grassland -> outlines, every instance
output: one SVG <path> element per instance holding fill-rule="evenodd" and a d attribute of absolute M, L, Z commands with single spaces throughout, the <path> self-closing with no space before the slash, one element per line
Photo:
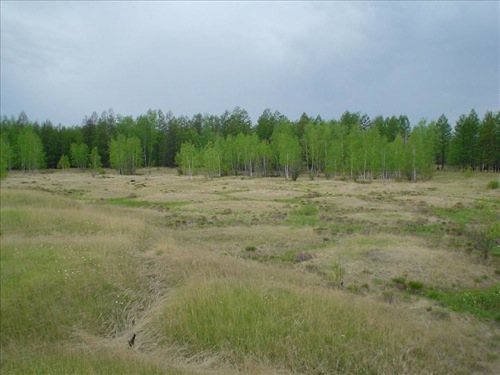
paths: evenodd
<path fill-rule="evenodd" d="M 483 174 L 438 173 L 431 181 L 417 183 L 376 181 L 366 184 L 333 180 L 299 178 L 295 183 L 281 179 L 223 178 L 210 180 L 178 176 L 174 170 L 153 169 L 136 176 L 120 176 L 111 171 L 97 177 L 75 171 L 34 174 L 11 173 L 1 184 L 1 317 L 1 374 L 236 374 L 321 374 L 372 373 L 403 374 L 444 373 L 500 373 L 500 191 L 486 187 L 499 175 Z M 133 348 L 127 341 L 137 333 Z"/>

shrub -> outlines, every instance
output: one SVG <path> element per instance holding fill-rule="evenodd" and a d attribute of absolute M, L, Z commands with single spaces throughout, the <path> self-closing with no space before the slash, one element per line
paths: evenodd
<path fill-rule="evenodd" d="M 403 277 L 396 277 L 392 279 L 392 282 L 396 284 L 404 284 L 406 283 L 406 279 Z"/>
<path fill-rule="evenodd" d="M 422 290 L 424 286 L 425 285 L 421 282 L 417 281 L 409 281 L 408 284 L 408 286 L 412 292 L 417 292 Z"/>
<path fill-rule="evenodd" d="M 395 277 L 397 278 L 393 278 L 392 281 L 393 285 L 399 290 L 405 290 L 407 286 L 406 283 L 406 279 L 403 277 Z"/>
<path fill-rule="evenodd" d="M 488 182 L 487 187 L 489 189 L 498 189 L 500 186 L 500 182 L 497 180 L 492 180 Z"/>
<path fill-rule="evenodd" d="M 466 166 L 468 167 L 464 170 L 464 176 L 467 178 L 471 178 L 473 175 L 473 171 L 471 167 L 470 166 Z"/>

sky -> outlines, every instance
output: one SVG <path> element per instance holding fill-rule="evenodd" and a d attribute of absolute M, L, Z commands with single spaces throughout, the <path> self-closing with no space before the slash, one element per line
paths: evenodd
<path fill-rule="evenodd" d="M 376 116 L 408 115 L 412 126 L 422 119 L 434 120 L 444 113 L 453 126 L 458 117 L 474 108 L 481 118 L 487 110 L 500 111 L 500 1 L 416 1 L 248 2 L 76 1 L 9 1 L 1 0 L 1 88 L 0 115 L 17 116 L 24 110 L 30 120 L 68 126 L 81 124 L 84 117 L 112 108 L 115 114 L 138 116 L 153 108 L 191 117 L 197 113 L 219 115 L 238 106 L 246 110 L 255 124 L 265 108 L 278 111 L 294 121 L 304 112 L 313 118 L 319 115 L 325 120 L 338 119 L 346 110 Z"/>

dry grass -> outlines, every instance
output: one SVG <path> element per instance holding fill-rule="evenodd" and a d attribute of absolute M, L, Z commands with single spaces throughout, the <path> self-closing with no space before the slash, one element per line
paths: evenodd
<path fill-rule="evenodd" d="M 13 173 L 1 184 L 2 323 L 2 373 L 248 373 L 493 373 L 499 371 L 499 331 L 497 323 L 454 312 L 421 295 L 396 288 L 393 278 L 422 282 L 426 288 L 464 289 L 469 287 L 486 288 L 500 283 L 498 257 L 485 260 L 466 243 L 475 240 L 467 232 L 485 227 L 487 218 L 500 214 L 500 192 L 485 188 L 492 175 L 476 175 L 468 180 L 455 173 L 438 173 L 433 180 L 419 184 L 376 181 L 368 184 L 316 179 L 287 182 L 281 179 L 225 178 L 209 180 L 199 177 L 191 180 L 164 169 L 146 171 L 140 176 L 120 176 L 110 172 L 97 177 L 74 172 L 28 175 Z M 127 348 L 127 338 L 138 332 L 135 350 Z M 298 262 L 297 254 L 311 254 L 311 259 Z"/>

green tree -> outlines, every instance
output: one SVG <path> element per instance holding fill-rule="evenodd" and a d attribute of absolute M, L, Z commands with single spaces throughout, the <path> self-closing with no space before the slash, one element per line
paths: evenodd
<path fill-rule="evenodd" d="M 109 159 L 109 147 L 110 141 L 113 136 L 116 129 L 116 120 L 113 109 L 111 108 L 107 111 L 103 111 L 98 121 L 95 131 L 95 137 L 92 144 L 99 150 L 99 155 L 100 155 L 103 166 L 108 167 L 110 166 Z"/>
<path fill-rule="evenodd" d="M 14 153 L 12 148 L 8 140 L 4 137 L 0 135 L 0 173 L 3 177 L 2 178 L 6 176 L 8 171 L 12 170 L 14 159 Z"/>
<path fill-rule="evenodd" d="M 444 114 L 440 116 L 435 125 L 436 133 L 436 164 L 441 166 L 441 169 L 443 169 L 447 161 L 452 131 L 452 129 L 445 115 Z"/>
<path fill-rule="evenodd" d="M 366 158 L 365 154 L 366 150 L 363 149 L 363 136 L 362 131 L 359 124 L 350 124 L 345 127 L 352 126 L 348 134 L 346 143 L 347 145 L 347 162 L 350 173 L 350 178 L 357 178 L 364 165 L 364 161 Z"/>
<path fill-rule="evenodd" d="M 175 118 L 170 111 L 166 116 L 167 128 L 166 133 L 162 139 L 164 139 L 164 145 L 166 160 L 166 165 L 170 167 L 179 166 L 176 162 L 176 156 L 180 149 L 182 144 L 188 141 L 185 130 L 189 121 L 186 117 L 182 117 Z"/>
<path fill-rule="evenodd" d="M 159 137 L 157 129 L 158 127 L 158 116 L 157 112 L 150 109 L 145 116 L 139 116 L 136 122 L 134 129 L 134 133 L 136 137 L 140 139 L 141 143 L 141 147 L 143 152 L 142 156 L 142 160 L 144 164 L 144 167 L 150 167 L 154 165 L 153 154 L 157 142 Z"/>
<path fill-rule="evenodd" d="M 385 119 L 381 116 L 380 115 L 375 117 L 372 121 L 370 125 L 371 128 L 376 128 L 381 136 L 383 136 L 387 137 L 388 133 L 387 128 L 387 123 Z"/>
<path fill-rule="evenodd" d="M 500 139 L 497 138 L 500 126 L 500 111 L 495 116 L 492 112 L 488 111 L 485 114 L 480 126 L 478 144 L 479 142 L 479 148 L 480 166 L 481 170 L 491 171 L 498 170 L 498 159 L 500 156 Z"/>
<path fill-rule="evenodd" d="M 268 108 L 266 108 L 258 119 L 257 124 L 255 130 L 260 140 L 270 140 L 273 133 L 274 129 L 281 121 L 285 120 L 285 117 L 281 113 L 277 111 L 273 112 Z"/>
<path fill-rule="evenodd" d="M 399 127 L 398 131 L 401 135 L 405 143 L 407 141 L 411 132 L 411 127 L 410 122 L 407 116 L 405 115 L 400 115 L 398 118 Z"/>
<path fill-rule="evenodd" d="M 44 163 L 45 155 L 43 149 L 43 145 L 40 138 L 33 130 L 32 126 L 25 126 L 20 130 L 17 142 L 17 147 L 20 169 L 23 171 L 34 171 L 44 167 Z"/>
<path fill-rule="evenodd" d="M 242 150 L 241 157 L 241 161 L 243 165 L 244 172 L 252 177 L 254 174 L 255 166 L 258 161 L 258 151 L 259 139 L 256 133 L 245 135 L 241 134 L 237 136 L 239 146 Z"/>
<path fill-rule="evenodd" d="M 52 125 L 51 121 L 45 121 L 40 128 L 40 136 L 43 146 L 46 157 L 46 163 L 48 168 L 55 168 L 59 159 L 61 156 L 61 141 L 58 129 Z"/>
<path fill-rule="evenodd" d="M 265 140 L 261 140 L 258 147 L 258 162 L 257 167 L 260 171 L 260 175 L 263 177 L 267 177 L 269 168 L 270 168 L 270 161 L 272 157 L 272 152 L 271 147 L 269 141 Z"/>
<path fill-rule="evenodd" d="M 325 173 L 329 174 L 333 173 L 335 179 L 339 174 L 343 176 L 345 175 L 346 171 L 348 157 L 347 136 L 347 126 L 339 122 L 332 121 L 326 125 L 330 128 L 331 132 L 330 138 L 328 144 L 329 149 L 328 152 L 328 159 L 325 165 Z"/>
<path fill-rule="evenodd" d="M 187 142 L 182 144 L 180 150 L 176 156 L 176 163 L 179 168 L 179 172 L 182 174 L 188 175 L 191 180 L 198 167 L 198 151 L 192 143 Z"/>
<path fill-rule="evenodd" d="M 385 139 L 385 137 L 381 137 L 379 133 L 376 129 L 370 128 L 363 132 L 364 134 L 365 142 L 364 146 L 367 150 L 366 154 L 368 155 L 367 166 L 368 171 L 368 175 L 370 179 L 376 178 L 381 175 L 382 171 L 382 138 Z"/>
<path fill-rule="evenodd" d="M 401 179 L 403 170 L 405 164 L 406 156 L 406 148 L 401 134 L 398 134 L 393 142 L 389 143 L 388 147 L 387 164 L 387 170 L 390 171 L 391 176 L 397 179 Z"/>
<path fill-rule="evenodd" d="M 102 167 L 101 157 L 98 151 L 98 147 L 94 147 L 91 152 L 89 156 L 89 167 L 92 171 L 92 175 L 94 176 L 96 172 L 100 170 Z"/>
<path fill-rule="evenodd" d="M 110 143 L 110 161 L 111 167 L 116 169 L 121 174 L 134 174 L 142 162 L 142 152 L 140 140 L 136 136 L 128 137 L 120 133 L 117 138 L 112 139 Z"/>
<path fill-rule="evenodd" d="M 99 120 L 98 114 L 94 111 L 89 119 L 87 116 L 84 117 L 81 129 L 82 136 L 81 143 L 85 143 L 89 147 L 93 147 L 95 141 L 97 137 L 97 127 Z"/>
<path fill-rule="evenodd" d="M 231 135 L 236 136 L 240 133 L 247 134 L 251 132 L 252 123 L 249 115 L 247 111 L 237 106 L 233 110 L 230 114 L 227 110 L 223 116 L 222 131 L 223 136 Z"/>
<path fill-rule="evenodd" d="M 452 163 L 462 168 L 470 167 L 470 168 L 475 169 L 479 158 L 478 155 L 478 141 L 479 135 L 478 133 L 480 121 L 475 111 L 472 109 L 468 116 L 462 115 L 458 120 L 455 127 L 455 133 L 452 142 Z"/>
<path fill-rule="evenodd" d="M 273 134 L 273 142 L 277 157 L 278 165 L 283 172 L 286 179 L 292 178 L 293 180 L 297 179 L 301 169 L 302 159 L 302 149 L 300 145 L 298 137 L 293 132 L 293 128 L 287 124 L 280 124 L 275 130 Z"/>
<path fill-rule="evenodd" d="M 62 169 L 64 173 L 66 169 L 70 168 L 70 163 L 69 158 L 65 155 L 63 154 L 59 160 L 57 164 L 57 168 L 60 169 Z"/>
<path fill-rule="evenodd" d="M 306 124 L 304 129 L 303 144 L 305 153 L 306 165 L 311 179 L 312 178 L 319 173 L 320 167 L 320 146 L 322 142 L 319 127 L 316 123 L 311 122 Z"/>
<path fill-rule="evenodd" d="M 435 160 L 434 149 L 434 142 L 435 132 L 434 128 L 425 124 L 425 121 L 421 121 L 418 125 L 414 127 L 406 145 L 407 149 L 405 164 L 405 170 L 406 176 L 409 180 L 416 181 L 419 179 L 428 179 L 432 176 L 432 172 Z"/>
<path fill-rule="evenodd" d="M 84 170 L 87 166 L 88 155 L 89 153 L 89 149 L 87 145 L 83 143 L 77 144 L 78 143 L 73 143 L 70 148 L 71 158 L 71 162 L 74 167 L 78 167 L 80 170 Z"/>
<path fill-rule="evenodd" d="M 350 133 L 352 128 L 355 126 L 359 126 L 361 125 L 360 121 L 361 117 L 360 113 L 354 113 L 347 111 L 345 111 L 342 115 L 340 119 L 340 123 L 346 127 L 347 133 Z"/>
<path fill-rule="evenodd" d="M 203 168 L 206 177 L 211 179 L 215 176 L 221 177 L 221 165 L 222 160 L 220 154 L 210 141 L 203 149 L 201 156 L 201 167 Z"/>
<path fill-rule="evenodd" d="M 387 137 L 381 136 L 379 134 L 379 145 L 378 143 L 379 150 L 380 172 L 380 176 L 384 181 L 387 177 L 388 179 L 389 172 L 388 168 L 389 164 L 390 154 L 389 144 L 386 138 Z"/>
<path fill-rule="evenodd" d="M 402 127 L 399 118 L 395 116 L 391 116 L 390 118 L 386 118 L 385 123 L 385 134 L 381 134 L 384 136 L 388 139 L 389 142 L 391 142 L 396 138 L 397 134 L 401 134 L 402 136 L 403 141 L 406 142 L 408 137 L 405 138 L 405 136 L 402 131 Z"/>
<path fill-rule="evenodd" d="M 0 137 L 0 179 L 2 179 L 6 177 L 8 173 L 9 167 L 9 162 L 11 150 L 10 146 L 7 141 L 2 138 L 4 137 Z"/>

